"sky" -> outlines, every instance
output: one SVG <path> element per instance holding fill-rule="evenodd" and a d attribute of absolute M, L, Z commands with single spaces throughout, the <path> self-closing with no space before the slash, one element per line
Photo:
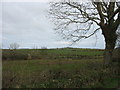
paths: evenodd
<path fill-rule="evenodd" d="M 17 0 L 20 2 L 15 2 L 15 0 L 14 0 L 10 2 L 6 1 L 2 2 L 0 6 L 2 8 L 0 11 L 3 14 L 0 14 L 0 30 L 3 30 L 1 31 L 0 32 L 1 33 L 0 37 L 2 41 L 2 47 L 5 48 L 9 48 L 10 44 L 12 43 L 16 43 L 20 45 L 20 48 L 33 48 L 37 47 L 40 48 L 44 46 L 48 48 L 60 48 L 67 47 L 84 48 L 93 48 L 104 49 L 105 47 L 104 39 L 103 36 L 100 31 L 97 34 L 97 38 L 95 35 L 92 37 L 88 39 L 84 40 L 82 40 L 71 46 L 69 41 L 64 40 L 53 30 L 54 26 L 53 22 L 52 22 L 48 16 L 49 4 L 47 0 L 38 2 L 23 1 Z"/>

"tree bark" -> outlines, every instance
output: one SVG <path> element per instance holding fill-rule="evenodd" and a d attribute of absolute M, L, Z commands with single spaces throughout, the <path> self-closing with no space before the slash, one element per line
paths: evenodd
<path fill-rule="evenodd" d="M 116 28 L 115 30 L 114 26 L 110 25 L 104 25 L 104 27 L 102 27 L 102 34 L 104 35 L 105 41 L 105 45 L 104 58 L 104 64 L 106 65 L 110 65 L 112 63 L 112 59 L 113 51 L 114 50 L 117 37 L 116 32 Z"/>
<path fill-rule="evenodd" d="M 106 65 L 110 65 L 112 62 L 112 57 L 114 48 L 111 47 L 111 44 L 106 44 L 105 50 L 104 53 L 104 64 Z"/>

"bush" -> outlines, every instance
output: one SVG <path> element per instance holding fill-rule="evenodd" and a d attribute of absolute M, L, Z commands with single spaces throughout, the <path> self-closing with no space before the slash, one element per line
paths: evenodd
<path fill-rule="evenodd" d="M 22 53 L 17 51 L 18 50 L 3 50 L 2 57 L 3 60 L 20 60 L 21 59 L 26 60 L 28 56 L 27 55 L 26 53 Z"/>

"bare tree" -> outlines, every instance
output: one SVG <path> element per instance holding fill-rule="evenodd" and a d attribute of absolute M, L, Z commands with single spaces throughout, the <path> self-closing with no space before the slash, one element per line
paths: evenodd
<path fill-rule="evenodd" d="M 47 47 L 46 46 L 42 46 L 41 49 L 47 49 Z"/>
<path fill-rule="evenodd" d="M 20 45 L 17 43 L 11 43 L 9 47 L 9 49 L 18 49 Z"/>
<path fill-rule="evenodd" d="M 33 48 L 34 49 L 38 49 L 38 46 L 34 45 Z"/>
<path fill-rule="evenodd" d="M 112 61 L 112 53 L 115 46 L 115 43 L 117 38 L 116 31 L 120 23 L 120 7 L 117 7 L 116 2 L 111 2 L 114 0 L 109 0 L 109 2 L 107 2 L 104 0 L 97 0 L 100 2 L 95 2 L 95 0 L 91 0 L 91 2 L 81 2 L 77 1 L 77 2 L 73 0 L 64 0 L 60 2 L 51 2 L 50 5 L 50 9 L 49 13 L 51 16 L 52 20 L 54 20 L 56 26 L 55 28 L 56 32 L 57 32 L 65 39 L 73 41 L 71 42 L 76 42 L 82 40 L 80 39 L 85 39 L 90 37 L 97 33 L 97 31 L 101 30 L 103 35 L 105 39 L 105 46 L 104 60 L 107 65 L 111 63 Z"/>

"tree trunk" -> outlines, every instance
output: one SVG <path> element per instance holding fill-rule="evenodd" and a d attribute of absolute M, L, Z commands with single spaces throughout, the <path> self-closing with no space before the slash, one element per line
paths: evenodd
<path fill-rule="evenodd" d="M 110 26 L 111 25 L 107 25 L 103 27 L 102 28 L 102 33 L 104 36 L 106 45 L 105 43 L 104 59 L 104 64 L 106 65 L 110 65 L 112 63 L 112 59 L 113 51 L 115 47 L 117 37 L 116 33 L 116 29 L 115 28 Z"/>
<path fill-rule="evenodd" d="M 106 44 L 106 47 L 104 53 L 104 64 L 106 65 L 110 65 L 112 62 L 112 56 L 114 48 L 112 48 L 110 44 Z"/>

